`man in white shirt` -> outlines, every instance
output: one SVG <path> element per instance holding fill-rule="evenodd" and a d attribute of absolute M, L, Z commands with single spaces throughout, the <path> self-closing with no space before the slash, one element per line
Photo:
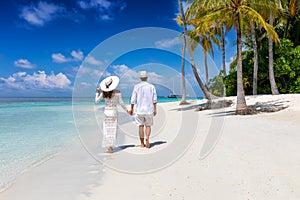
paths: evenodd
<path fill-rule="evenodd" d="M 133 115 L 134 109 L 134 105 L 135 107 L 136 119 L 135 117 L 136 122 L 139 127 L 139 135 L 141 144 L 141 148 L 145 146 L 144 140 L 145 134 L 146 132 L 146 148 L 150 148 L 150 144 L 149 139 L 151 132 L 151 127 L 153 124 L 153 116 L 155 116 L 157 112 L 156 110 L 157 96 L 155 86 L 147 82 L 148 77 L 146 71 L 142 71 L 141 70 L 140 75 L 141 82 L 135 85 L 132 93 L 131 100 L 131 111 L 129 111 L 129 114 Z"/>

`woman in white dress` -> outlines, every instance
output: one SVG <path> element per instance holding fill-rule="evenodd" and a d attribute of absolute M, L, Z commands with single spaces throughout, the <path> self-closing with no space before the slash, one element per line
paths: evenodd
<path fill-rule="evenodd" d="M 119 103 L 124 110 L 124 111 L 128 113 L 128 111 L 122 99 L 122 96 L 120 91 L 116 90 L 117 85 L 118 87 L 119 82 L 119 78 L 116 76 L 112 76 L 105 78 L 100 84 L 100 85 L 97 89 L 95 100 L 96 103 L 100 102 L 104 97 L 105 101 L 104 117 L 103 124 L 103 137 L 102 146 L 107 148 L 108 152 L 111 153 L 113 152 L 113 147 L 115 146 L 116 134 L 117 134 L 118 116 L 117 104 Z M 100 90 L 102 90 L 102 93 L 100 93 Z"/>

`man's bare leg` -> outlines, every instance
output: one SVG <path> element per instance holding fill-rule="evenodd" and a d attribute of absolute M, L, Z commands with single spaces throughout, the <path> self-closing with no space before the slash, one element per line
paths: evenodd
<path fill-rule="evenodd" d="M 145 126 L 141 125 L 139 127 L 139 134 L 141 146 L 143 149 L 145 145 L 144 142 L 144 127 Z"/>
<path fill-rule="evenodd" d="M 151 132 L 151 126 L 146 126 L 146 148 L 150 148 L 150 144 L 149 139 Z"/>

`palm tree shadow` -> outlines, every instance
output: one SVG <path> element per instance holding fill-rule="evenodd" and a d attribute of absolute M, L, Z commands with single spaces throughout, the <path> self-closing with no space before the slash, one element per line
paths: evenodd
<path fill-rule="evenodd" d="M 206 105 L 206 103 L 201 103 L 203 104 L 192 105 L 179 107 L 177 108 L 171 109 L 171 111 L 175 111 L 173 110 L 178 111 L 185 111 L 199 109 L 199 107 L 202 107 Z"/>

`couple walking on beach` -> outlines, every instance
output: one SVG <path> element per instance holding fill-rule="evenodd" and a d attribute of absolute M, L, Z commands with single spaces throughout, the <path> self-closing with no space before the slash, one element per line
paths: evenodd
<path fill-rule="evenodd" d="M 138 127 L 140 142 L 142 147 L 150 148 L 150 142 L 149 140 L 151 132 L 151 127 L 153 124 L 153 116 L 155 116 L 157 112 L 156 108 L 157 98 L 155 86 L 147 82 L 148 77 L 146 71 L 141 71 L 140 76 L 141 82 L 134 86 L 131 98 L 131 107 L 129 111 L 123 101 L 122 96 L 120 91 L 115 89 L 119 83 L 119 78 L 116 76 L 111 76 L 106 78 L 102 81 L 97 89 L 95 100 L 96 103 L 100 102 L 104 97 L 105 101 L 105 104 L 103 126 L 103 139 L 102 146 L 107 148 L 108 153 L 112 153 L 115 145 L 116 137 L 117 133 L 118 117 L 117 104 L 119 103 L 125 112 L 131 115 L 135 114 L 135 120 Z M 100 93 L 101 89 L 103 91 Z"/>

